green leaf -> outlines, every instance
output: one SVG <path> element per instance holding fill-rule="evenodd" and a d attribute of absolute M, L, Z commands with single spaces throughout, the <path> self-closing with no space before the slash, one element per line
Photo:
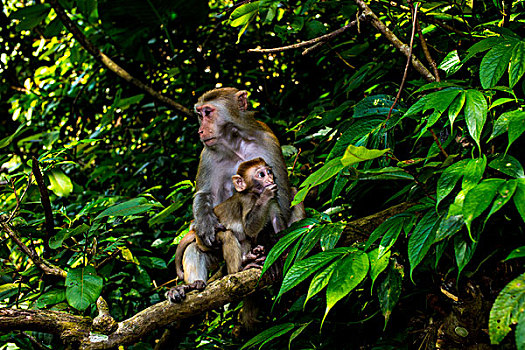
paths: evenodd
<path fill-rule="evenodd" d="M 392 266 L 388 272 L 386 277 L 379 286 L 377 292 L 381 310 L 383 315 L 385 319 L 385 328 L 393 309 L 397 303 L 401 294 L 402 288 L 402 277 L 400 271 Z"/>
<path fill-rule="evenodd" d="M 388 232 L 395 232 L 399 231 L 400 232 L 403 227 L 405 223 L 405 219 L 413 217 L 409 214 L 402 213 L 391 217 L 386 220 L 377 227 L 372 233 L 366 243 L 364 249 L 368 250 L 369 248 L 375 241 Z"/>
<path fill-rule="evenodd" d="M 346 166 L 341 163 L 341 156 L 330 161 L 318 170 L 309 176 L 300 186 L 301 190 L 296 194 L 291 205 L 295 205 L 303 201 L 306 196 L 308 192 L 311 188 L 327 181 L 337 174 L 341 170 Z"/>
<path fill-rule="evenodd" d="M 269 341 L 273 340 L 280 336 L 285 334 L 290 331 L 294 328 L 294 323 L 286 323 L 284 324 L 276 325 L 258 334 L 243 345 L 240 349 L 247 349 L 259 344 L 263 345 Z"/>
<path fill-rule="evenodd" d="M 316 226 L 305 234 L 300 247 L 297 252 L 296 259 L 298 261 L 303 259 L 314 247 L 317 243 L 321 237 L 325 228 L 325 224 Z"/>
<path fill-rule="evenodd" d="M 486 167 L 487 158 L 484 155 L 480 158 L 474 159 L 470 159 L 464 169 L 464 174 L 462 184 L 462 190 L 468 192 L 472 188 L 476 186 L 482 178 Z"/>
<path fill-rule="evenodd" d="M 453 164 L 447 168 L 445 170 L 441 175 L 438 181 L 437 186 L 437 194 L 436 209 L 439 204 L 454 188 L 456 184 L 463 175 L 465 167 L 469 162 L 471 160 L 465 159 Z"/>
<path fill-rule="evenodd" d="M 387 116 L 393 103 L 395 99 L 392 95 L 379 94 L 381 95 L 376 95 L 368 96 L 363 99 L 356 104 L 354 108 L 353 118 L 359 118 L 373 116 Z M 394 108 L 391 113 L 398 113 L 399 109 Z"/>
<path fill-rule="evenodd" d="M 415 268 L 423 259 L 435 240 L 435 235 L 440 223 L 440 219 L 434 210 L 429 210 L 418 223 L 408 241 L 408 254 L 410 265 L 410 275 L 412 280 L 412 273 Z"/>
<path fill-rule="evenodd" d="M 160 212 L 148 220 L 148 224 L 151 228 L 151 226 L 166 222 L 169 220 L 169 215 L 178 209 L 184 204 L 186 203 L 182 199 L 171 204 Z"/>
<path fill-rule="evenodd" d="M 312 230 L 312 228 L 317 222 L 315 219 L 308 218 L 295 223 L 293 225 L 286 229 L 285 235 L 274 245 L 268 254 L 265 261 L 261 274 L 262 276 L 271 266 L 283 253 L 289 246 L 300 238 L 303 234 Z"/>
<path fill-rule="evenodd" d="M 9 19 L 16 19 L 20 20 L 16 27 L 17 31 L 27 30 L 31 30 L 42 22 L 48 15 L 50 11 L 50 5 L 46 3 L 44 4 L 38 4 L 22 8 L 10 14 Z"/>
<path fill-rule="evenodd" d="M 486 217 L 485 224 L 491 216 L 500 209 L 510 200 L 514 193 L 516 189 L 518 184 L 517 180 L 511 180 L 503 183 L 498 187 L 497 194 L 489 213 Z"/>
<path fill-rule="evenodd" d="M 460 59 L 457 50 L 456 50 L 449 52 L 443 60 L 439 65 L 438 68 L 443 70 L 446 72 L 446 76 L 448 77 L 456 72 L 461 68 L 463 64 Z"/>
<path fill-rule="evenodd" d="M 472 258 L 477 247 L 478 241 L 477 237 L 466 238 L 464 235 L 456 235 L 454 238 L 454 248 L 456 261 L 458 268 L 458 278 L 464 268 Z"/>
<path fill-rule="evenodd" d="M 512 156 L 508 155 L 498 155 L 495 159 L 488 164 L 488 166 L 505 174 L 512 177 L 517 178 L 522 178 L 525 176 L 523 168 L 521 164 L 517 159 Z"/>
<path fill-rule="evenodd" d="M 330 152 L 329 156 L 327 158 L 327 162 L 335 157 L 343 156 L 344 152 L 348 146 L 366 135 L 370 134 L 373 130 L 380 126 L 384 119 L 366 119 L 359 119 L 352 124 L 348 129 L 343 132 Z"/>
<path fill-rule="evenodd" d="M 256 2 L 247 3 L 242 5 L 238 7 L 231 13 L 230 18 L 230 24 L 232 27 L 236 27 L 244 25 L 250 21 L 259 11 L 260 1 L 254 1 Z"/>
<path fill-rule="evenodd" d="M 478 53 L 481 52 L 488 50 L 499 44 L 503 41 L 505 40 L 505 38 L 500 36 L 492 36 L 477 43 L 470 47 L 467 51 L 467 55 L 463 60 L 463 64 L 467 61 L 472 57 Z"/>
<path fill-rule="evenodd" d="M 525 220 L 525 178 L 521 178 L 516 181 L 518 181 L 517 186 L 515 193 L 513 197 L 514 203 L 524 222 Z"/>
<path fill-rule="evenodd" d="M 499 44 L 492 48 L 482 59 L 479 72 L 481 84 L 484 89 L 488 89 L 494 87 L 502 77 L 509 65 L 509 62 L 511 58 L 512 48 L 512 44 L 506 41 Z"/>
<path fill-rule="evenodd" d="M 498 118 L 494 124 L 493 131 L 488 141 L 490 141 L 494 138 L 504 133 L 509 130 L 509 126 L 511 122 L 516 120 L 515 130 L 513 131 L 513 135 L 518 134 L 520 128 L 518 120 L 522 120 L 525 119 L 525 111 L 517 110 L 505 112 Z"/>
<path fill-rule="evenodd" d="M 471 225 L 472 221 L 480 215 L 491 204 L 493 199 L 495 196 L 498 189 L 506 180 L 501 179 L 497 179 L 487 179 L 483 181 L 478 185 L 473 188 L 466 194 L 463 206 L 463 216 L 470 234 Z"/>
<path fill-rule="evenodd" d="M 338 262 L 328 284 L 326 293 L 327 305 L 321 326 L 321 328 L 328 313 L 335 304 L 354 289 L 367 275 L 369 267 L 369 263 L 367 254 L 359 250 L 355 249 L 350 251 L 349 255 Z"/>
<path fill-rule="evenodd" d="M 460 230 L 463 226 L 465 222 L 462 215 L 452 215 L 441 221 L 439 227 L 436 232 L 435 243 L 439 242 L 452 236 Z"/>
<path fill-rule="evenodd" d="M 49 189 L 59 197 L 67 197 L 71 193 L 73 189 L 73 185 L 70 178 L 60 170 L 56 169 L 47 174 L 50 182 Z"/>
<path fill-rule="evenodd" d="M 489 109 L 491 109 L 496 107 L 507 103 L 517 101 L 513 98 L 499 98 L 491 103 L 491 105 Z"/>
<path fill-rule="evenodd" d="M 326 230 L 321 237 L 320 243 L 322 251 L 326 251 L 334 248 L 340 238 L 343 231 L 346 226 L 340 223 L 330 224 L 325 226 Z"/>
<path fill-rule="evenodd" d="M 62 246 L 63 241 L 78 234 L 80 234 L 88 231 L 90 227 L 85 224 L 83 224 L 73 229 L 64 229 L 60 230 L 57 234 L 50 238 L 49 243 L 49 247 L 52 249 L 57 249 Z"/>
<path fill-rule="evenodd" d="M 508 127 L 508 145 L 506 149 L 506 153 L 507 152 L 512 143 L 519 137 L 522 135 L 525 130 L 525 112 L 524 112 L 519 115 L 515 115 L 510 119 Z"/>
<path fill-rule="evenodd" d="M 389 252 L 390 248 L 394 245 L 398 238 L 401 231 L 407 223 L 411 223 L 412 216 L 406 214 L 402 214 L 398 216 L 399 220 L 395 220 L 396 225 L 391 226 L 385 233 L 382 238 L 378 248 L 378 257 L 380 258 L 387 252 Z"/>
<path fill-rule="evenodd" d="M 448 116 L 450 123 L 451 129 L 453 129 L 453 124 L 455 120 L 464 106 L 466 99 L 466 95 L 464 91 L 461 91 L 459 95 L 457 95 L 450 105 L 448 111 Z"/>
<path fill-rule="evenodd" d="M 80 311 L 83 311 L 96 301 L 100 294 L 102 289 L 103 283 L 102 277 L 98 276 L 94 267 L 92 266 L 87 266 L 85 267 L 72 269 L 68 271 L 65 283 L 66 289 L 66 298 L 69 304 L 74 308 Z"/>
<path fill-rule="evenodd" d="M 319 253 L 306 259 L 300 261 L 294 264 L 286 274 L 278 294 L 277 298 L 279 298 L 285 293 L 325 266 L 337 257 L 348 253 L 349 248 L 341 247 L 328 251 Z"/>
<path fill-rule="evenodd" d="M 465 111 L 465 118 L 468 130 L 471 136 L 476 143 L 480 150 L 480 138 L 482 130 L 486 120 L 488 108 L 487 102 L 483 94 L 476 90 L 466 90 Z"/>
<path fill-rule="evenodd" d="M 521 78 L 525 72 L 525 42 L 520 40 L 514 47 L 512 51 L 512 56 L 510 60 L 509 71 L 509 87 L 513 88 L 516 84 Z"/>
<path fill-rule="evenodd" d="M 39 297 L 38 298 L 35 304 L 36 309 L 37 308 L 46 308 L 49 306 L 57 304 L 66 300 L 65 290 L 63 289 L 54 289 L 50 291 L 43 294 Z"/>
<path fill-rule="evenodd" d="M 289 350 L 291 349 L 291 342 L 296 338 L 303 332 L 305 328 L 313 322 L 313 320 L 310 320 L 310 321 L 302 325 L 293 332 L 290 336 L 288 347 Z"/>
<path fill-rule="evenodd" d="M 382 150 L 372 149 L 368 149 L 362 146 L 358 147 L 351 145 L 349 145 L 346 150 L 344 155 L 341 160 L 341 162 L 345 167 L 360 162 L 377 158 L 385 154 L 389 149 Z"/>
<path fill-rule="evenodd" d="M 516 278 L 504 287 L 496 299 L 490 311 L 489 324 L 489 332 L 491 344 L 499 344 L 511 330 L 510 325 L 517 323 L 519 318 L 523 313 L 523 305 L 525 305 L 525 273 Z"/>
<path fill-rule="evenodd" d="M 309 300 L 323 289 L 328 283 L 335 269 L 338 265 L 339 261 L 335 261 L 330 265 L 326 268 L 320 271 L 313 277 L 308 290 L 307 296 L 305 300 L 304 304 L 305 306 L 308 300 Z"/>
<path fill-rule="evenodd" d="M 95 221 L 105 217 L 112 216 L 128 216 L 143 213 L 151 209 L 153 205 L 148 203 L 148 199 L 141 197 L 137 197 L 139 198 L 134 198 L 125 202 L 114 205 L 108 208 L 98 215 L 95 219 Z"/>
<path fill-rule="evenodd" d="M 0 149 L 5 147 L 11 144 L 12 140 L 26 130 L 26 126 L 23 124 L 21 124 L 14 133 L 0 140 Z"/>
<path fill-rule="evenodd" d="M 505 260 L 505 261 L 516 258 L 521 258 L 525 257 L 525 246 L 521 246 L 521 247 L 515 249 L 509 254 Z"/>
<path fill-rule="evenodd" d="M 369 273 L 372 281 L 371 286 L 371 290 L 373 290 L 374 283 L 380 273 L 384 271 L 388 265 L 390 260 L 391 252 L 389 251 L 381 256 L 379 256 L 379 250 L 375 249 L 368 253 L 367 252 L 370 264 L 370 268 Z"/>

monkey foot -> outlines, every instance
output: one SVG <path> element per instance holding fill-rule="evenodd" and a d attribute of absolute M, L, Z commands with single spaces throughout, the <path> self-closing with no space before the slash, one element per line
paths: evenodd
<path fill-rule="evenodd" d="M 165 294 L 168 300 L 173 303 L 180 303 L 185 298 L 187 293 L 193 290 L 198 290 L 200 291 L 206 288 L 206 284 L 203 280 L 197 280 L 192 283 L 185 285 L 180 285 L 172 288 Z"/>
<path fill-rule="evenodd" d="M 265 251 L 263 246 L 259 245 L 255 247 L 243 258 L 243 266 L 242 270 L 245 270 L 249 268 L 255 268 L 262 269 L 263 266 L 266 258 L 265 254 L 264 256 Z"/>

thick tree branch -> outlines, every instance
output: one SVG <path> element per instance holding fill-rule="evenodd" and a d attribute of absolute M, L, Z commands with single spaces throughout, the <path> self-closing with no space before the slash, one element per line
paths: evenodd
<path fill-rule="evenodd" d="M 399 50 L 408 58 L 411 54 L 410 51 L 410 47 L 401 41 L 372 11 L 366 4 L 363 0 L 355 0 L 355 1 L 368 21 L 379 31 Z M 426 81 L 432 82 L 436 80 L 436 79 L 428 69 L 419 61 L 415 55 L 412 55 L 411 62 L 413 66 L 423 77 Z"/>
<path fill-rule="evenodd" d="M 260 270 L 256 269 L 250 269 L 236 274 L 228 275 L 208 285 L 204 291 L 189 293 L 184 301 L 179 304 L 174 304 L 164 301 L 151 306 L 126 320 L 119 322 L 116 331 L 105 337 L 91 333 L 93 321 L 89 318 L 71 315 L 66 313 L 40 310 L 0 309 L 0 331 L 25 330 L 35 330 L 59 335 L 66 343 L 76 345 L 85 350 L 115 348 L 119 346 L 136 342 L 142 337 L 175 321 L 188 318 L 219 307 L 233 301 L 239 300 L 248 295 L 271 284 L 270 280 L 266 278 L 259 280 Z M 342 243 L 348 245 L 367 238 L 370 233 L 381 223 L 390 216 L 401 213 L 408 209 L 413 203 L 403 203 L 372 215 L 350 222 L 345 231 L 345 236 Z M 27 253 L 31 254 L 26 246 Z"/>
<path fill-rule="evenodd" d="M 52 275 L 64 278 L 67 276 L 67 272 L 45 260 L 40 257 L 36 252 L 25 245 L 14 230 L 10 226 L 5 219 L 8 219 L 4 216 L 0 216 L 0 228 L 8 234 L 8 235 L 19 247 L 33 262 L 38 268 L 48 275 Z"/>
<path fill-rule="evenodd" d="M 69 17 L 57 0 L 49 0 L 49 2 L 67 29 L 72 33 L 74 37 L 92 56 L 117 75 L 127 81 L 144 91 L 162 103 L 188 116 L 193 116 L 193 113 L 189 109 L 169 98 L 156 91 L 139 80 L 134 77 L 110 58 L 103 53 L 92 43 L 86 37 Z"/>

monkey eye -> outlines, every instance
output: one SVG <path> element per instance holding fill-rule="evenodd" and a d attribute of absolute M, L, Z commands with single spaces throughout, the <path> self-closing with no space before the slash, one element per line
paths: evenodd
<path fill-rule="evenodd" d="M 268 175 L 272 175 L 273 174 L 272 169 L 267 169 L 267 173 Z"/>
<path fill-rule="evenodd" d="M 265 175 L 264 171 L 260 171 L 258 174 L 258 177 L 263 178 L 264 178 L 266 174 Z"/>

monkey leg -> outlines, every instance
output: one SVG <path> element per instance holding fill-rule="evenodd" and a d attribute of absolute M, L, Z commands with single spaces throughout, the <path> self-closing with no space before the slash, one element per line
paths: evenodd
<path fill-rule="evenodd" d="M 184 281 L 186 284 L 174 287 L 169 290 L 166 295 L 169 300 L 174 303 L 180 303 L 185 297 L 187 292 L 194 290 L 202 290 L 205 288 L 209 270 L 216 262 L 217 258 L 211 253 L 202 251 L 195 242 L 189 245 L 184 252 L 183 260 L 182 261 L 184 272 Z"/>
<path fill-rule="evenodd" d="M 235 235 L 230 229 L 225 231 L 220 231 L 217 235 L 218 240 L 222 243 L 222 247 L 223 257 L 226 263 L 228 274 L 232 274 L 240 271 L 242 266 L 242 249 L 241 245 L 239 241 Z"/>

